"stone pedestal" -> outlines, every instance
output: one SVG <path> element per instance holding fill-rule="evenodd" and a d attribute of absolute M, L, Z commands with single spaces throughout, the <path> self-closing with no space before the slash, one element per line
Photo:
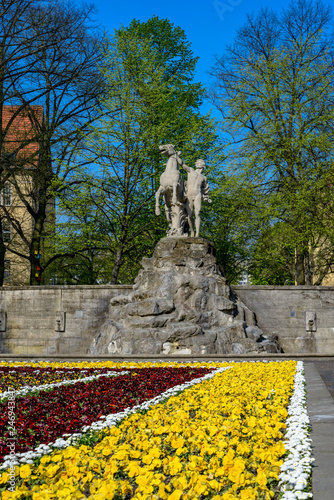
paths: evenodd
<path fill-rule="evenodd" d="M 222 270 L 216 259 L 214 245 L 208 240 L 201 238 L 163 237 L 157 245 L 152 258 L 144 258 L 141 263 L 143 268 L 137 276 L 133 290 L 130 294 L 113 297 L 110 302 L 109 318 L 93 341 L 89 350 L 90 354 L 176 354 L 230 354 L 268 352 L 281 352 L 276 339 L 264 337 L 261 330 L 257 327 L 254 314 L 233 295 Z"/>

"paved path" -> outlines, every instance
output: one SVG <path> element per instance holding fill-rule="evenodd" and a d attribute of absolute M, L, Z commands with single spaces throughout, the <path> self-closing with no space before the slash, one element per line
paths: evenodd
<path fill-rule="evenodd" d="M 316 368 L 324 382 L 327 388 L 331 394 L 334 399 L 334 361 L 332 360 L 314 360 L 313 362 Z M 307 361 L 304 362 L 307 363 Z"/>
<path fill-rule="evenodd" d="M 325 366 L 322 361 L 313 363 L 304 362 L 305 372 L 307 396 L 307 403 L 308 413 L 311 421 L 312 429 L 311 433 L 313 453 L 315 460 L 313 464 L 313 472 L 312 481 L 314 500 L 334 500 L 334 401 L 328 389 L 334 392 L 333 362 Z M 323 378 L 319 375 L 322 374 Z"/>

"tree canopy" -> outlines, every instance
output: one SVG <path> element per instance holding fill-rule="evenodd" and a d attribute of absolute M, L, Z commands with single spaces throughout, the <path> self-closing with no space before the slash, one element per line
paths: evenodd
<path fill-rule="evenodd" d="M 261 208 L 261 223 L 264 229 L 257 248 L 255 257 L 267 252 L 265 240 L 278 247 L 280 256 L 285 262 L 297 284 L 311 284 L 321 273 L 318 248 L 324 245 L 332 245 L 334 234 L 332 210 L 333 152 L 332 142 L 333 132 L 333 99 L 334 81 L 332 13 L 330 8 L 320 1 L 296 0 L 279 14 L 270 9 L 263 9 L 257 14 L 249 15 L 244 26 L 240 28 L 234 42 L 216 62 L 213 72 L 215 79 L 212 95 L 214 101 L 222 113 L 222 123 L 225 134 L 230 134 L 230 159 L 233 182 L 237 181 L 254 194 L 251 201 Z M 291 244 L 294 249 L 294 268 L 291 270 Z M 283 252 L 287 244 L 290 249 L 288 253 Z M 278 252 L 273 252 L 273 263 Z M 247 203 L 242 208 L 247 211 Z M 276 237 L 280 232 L 284 237 Z M 259 224 L 259 218 L 253 222 Z"/>
<path fill-rule="evenodd" d="M 143 23 L 135 20 L 128 26 L 116 30 L 114 36 L 107 38 L 104 43 L 101 70 L 105 84 L 105 91 L 99 102 L 104 116 L 90 128 L 86 138 L 87 160 L 100 168 L 91 179 L 91 199 L 98 217 L 92 221 L 91 235 L 95 234 L 96 249 L 112 262 L 109 279 L 111 283 L 126 280 L 133 280 L 138 271 L 140 259 L 152 251 L 158 240 L 164 235 L 166 224 L 162 218 L 157 219 L 154 214 L 154 195 L 159 185 L 159 178 L 164 166 L 159 148 L 159 144 L 174 143 L 181 150 L 187 162 L 194 163 L 200 156 L 208 161 L 212 171 L 218 165 L 221 153 L 213 122 L 208 115 L 202 116 L 200 107 L 204 94 L 204 89 L 201 84 L 192 82 L 197 59 L 193 54 L 182 29 L 173 25 L 170 21 L 154 17 Z M 79 191 L 74 206 L 79 206 L 81 195 Z"/>
<path fill-rule="evenodd" d="M 19 154 L 7 159 L 8 127 L 1 130 L 0 192 L 9 181 L 32 221 L 32 231 L 27 238 L 26 221 L 19 221 L 11 207 L 2 204 L 0 214 L 0 283 L 4 273 L 4 259 L 8 250 L 30 263 L 30 284 L 46 283 L 53 274 L 66 283 L 105 283 L 132 282 L 139 270 L 141 257 L 151 254 L 157 241 L 165 235 L 167 221 L 154 215 L 154 197 L 164 165 L 158 145 L 174 143 L 190 167 L 200 158 L 205 159 L 213 204 L 203 208 L 202 235 L 214 241 L 229 280 L 234 284 L 246 270 L 254 284 L 320 284 L 334 268 L 333 180 L 334 90 L 334 37 L 332 9 L 320 0 L 294 0 L 279 13 L 267 8 L 249 16 L 232 43 L 215 61 L 211 99 L 221 112 L 220 137 L 215 120 L 200 110 L 208 91 L 194 77 L 197 60 L 184 31 L 170 21 L 154 16 L 145 22 L 134 19 L 128 26 L 121 26 L 111 35 L 100 36 L 90 25 L 91 6 L 78 7 L 56 0 L 0 0 L 3 10 L 0 14 L 0 26 L 3 43 L 0 48 L 0 116 L 6 103 L 15 104 L 16 116 L 24 110 L 30 117 L 35 135 L 23 144 L 38 143 L 37 168 L 27 171 Z M 42 121 L 36 116 L 34 104 L 43 105 L 44 112 Z M 15 238 L 8 238 L 8 223 L 15 229 Z"/>

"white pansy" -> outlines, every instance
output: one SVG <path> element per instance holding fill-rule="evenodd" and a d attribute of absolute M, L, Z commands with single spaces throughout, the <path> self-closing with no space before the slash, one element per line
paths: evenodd
<path fill-rule="evenodd" d="M 282 500 L 302 500 L 314 497 L 311 492 L 302 491 L 307 488 L 312 469 L 311 465 L 313 460 L 311 456 L 311 444 L 312 440 L 308 437 L 310 423 L 306 408 L 306 402 L 305 379 L 303 373 L 304 367 L 302 362 L 298 360 L 294 382 L 294 391 L 288 407 L 288 417 L 286 421 L 285 448 L 289 452 L 280 470 L 279 479 L 279 484 L 282 495 Z"/>
<path fill-rule="evenodd" d="M 299 477 L 296 481 L 296 486 L 299 490 L 303 490 L 307 485 L 308 483 L 308 479 L 301 477 Z"/>

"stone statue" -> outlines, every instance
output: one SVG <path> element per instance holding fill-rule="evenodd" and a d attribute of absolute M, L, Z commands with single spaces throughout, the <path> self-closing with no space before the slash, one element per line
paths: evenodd
<path fill-rule="evenodd" d="M 169 236 L 185 236 L 185 225 L 187 217 L 187 214 L 185 206 L 185 188 L 183 179 L 179 170 L 179 165 L 183 164 L 181 157 L 181 152 L 175 152 L 175 146 L 171 144 L 168 144 L 159 146 L 160 152 L 168 158 L 165 170 L 160 177 L 160 186 L 156 194 L 156 204 L 155 211 L 156 215 L 160 215 L 159 199 L 161 194 L 163 196 L 166 216 L 169 226 L 167 234 Z"/>
<path fill-rule="evenodd" d="M 160 152 L 168 158 L 165 170 L 160 178 L 160 186 L 156 194 L 156 214 L 160 216 L 159 199 L 161 194 L 164 199 L 166 216 L 169 226 L 166 238 L 162 238 L 158 243 L 151 258 L 144 257 L 141 262 L 142 268 L 137 276 L 132 290 L 126 295 L 112 296 L 108 317 L 92 341 L 89 353 L 97 355 L 103 354 L 127 356 L 134 354 L 174 355 L 227 354 L 257 354 L 261 352 L 282 352 L 277 339 L 271 336 L 264 336 L 262 330 L 256 326 L 256 316 L 238 299 L 227 283 L 222 269 L 217 260 L 213 243 L 205 239 L 199 237 L 200 223 L 200 213 L 202 201 L 210 203 L 208 181 L 202 173 L 206 163 L 202 160 L 196 160 L 196 169 L 183 164 L 181 152 L 177 152 L 172 144 L 159 146 Z M 183 238 L 179 236 L 187 236 L 187 217 L 191 235 L 194 236 L 194 223 L 196 227 L 196 238 Z M 180 165 L 187 173 L 188 178 L 186 187 L 179 169 Z"/>
<path fill-rule="evenodd" d="M 210 203 L 209 195 L 209 186 L 206 178 L 202 173 L 205 166 L 205 161 L 200 159 L 196 161 L 196 168 L 194 169 L 184 164 L 181 156 L 181 152 L 175 150 L 175 146 L 171 144 L 168 144 L 159 146 L 161 153 L 168 157 L 165 170 L 160 178 L 160 186 L 156 194 L 156 204 L 155 211 L 156 215 L 160 215 L 159 198 L 163 195 L 166 216 L 169 226 L 166 236 L 187 236 L 187 221 L 189 226 L 191 236 L 194 237 L 194 224 L 196 229 L 196 237 L 199 237 L 200 226 L 201 222 L 200 214 L 202 201 Z M 187 184 L 186 188 L 178 166 L 181 166 L 187 172 L 188 176 Z"/>
<path fill-rule="evenodd" d="M 202 200 L 208 203 L 212 203 L 208 195 L 209 193 L 209 186 L 206 178 L 202 173 L 205 166 L 205 161 L 199 158 L 196 162 L 196 170 L 182 163 L 182 168 L 188 173 L 188 177 L 186 187 L 186 209 L 188 216 L 188 220 L 191 236 L 194 237 L 194 213 L 195 217 L 196 237 L 199 237 L 200 226 L 201 222 L 200 213 L 202 204 Z"/>

